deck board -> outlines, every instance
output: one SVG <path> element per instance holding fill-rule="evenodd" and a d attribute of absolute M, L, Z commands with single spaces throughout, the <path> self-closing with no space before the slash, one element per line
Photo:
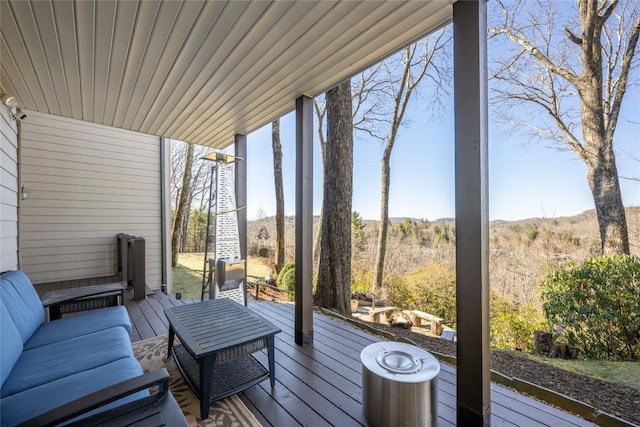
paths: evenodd
<path fill-rule="evenodd" d="M 321 314 L 314 312 L 314 339 L 311 344 L 300 346 L 294 343 L 294 305 L 249 300 L 249 307 L 281 328 L 282 332 L 275 337 L 276 385 L 272 390 L 268 379 L 238 395 L 263 426 L 322 426 L 326 425 L 355 426 L 366 425 L 362 410 L 361 371 L 360 352 L 368 345 L 383 339 Z M 491 383 L 491 424 L 497 426 L 557 426 L 570 427 L 595 425 L 576 416 L 496 384 Z M 164 308 L 188 304 L 192 301 L 177 300 L 158 291 L 149 293 L 144 301 L 133 301 L 133 292 L 130 288 L 125 294 L 125 304 L 132 322 L 132 342 L 168 334 L 168 323 L 164 314 Z M 438 383 L 438 427 L 450 427 L 456 424 L 456 368 L 442 363 Z M 116 276 L 86 280 L 77 280 L 36 285 L 40 297 L 47 291 L 90 284 L 103 284 L 118 281 Z M 267 364 L 266 350 L 255 355 L 262 364 Z"/>

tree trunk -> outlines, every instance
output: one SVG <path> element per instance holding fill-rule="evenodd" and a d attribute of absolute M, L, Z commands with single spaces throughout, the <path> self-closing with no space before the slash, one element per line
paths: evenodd
<path fill-rule="evenodd" d="M 347 80 L 329 91 L 326 96 L 327 118 L 327 141 L 325 157 L 323 207 L 320 258 L 318 280 L 314 303 L 322 307 L 332 307 L 345 314 L 350 314 L 351 256 L 351 222 L 353 159 L 353 140 L 351 82 Z"/>
<path fill-rule="evenodd" d="M 613 136 L 607 137 L 603 99 L 602 46 L 600 40 L 600 31 L 591 30 L 582 35 L 583 73 L 578 82 L 580 101 L 582 130 L 585 148 L 583 157 L 588 169 L 587 179 L 594 201 L 601 240 L 601 249 L 603 254 L 630 254 L 626 217 L 621 195 L 613 145 Z M 592 15 L 585 13 L 581 18 L 585 28 L 591 29 L 597 26 Z"/>
<path fill-rule="evenodd" d="M 602 253 L 606 255 L 619 254 L 630 254 L 626 217 L 621 195 L 616 165 L 614 157 L 613 146 L 608 146 L 600 150 L 598 161 L 589 162 L 587 178 L 593 196 L 600 234 Z"/>
<path fill-rule="evenodd" d="M 179 199 L 172 227 L 171 236 L 172 262 L 172 267 L 176 267 L 178 262 L 178 255 L 180 244 L 182 237 L 182 225 L 184 224 L 186 215 L 188 215 L 189 208 L 188 204 L 190 198 L 191 186 L 191 171 L 193 163 L 194 151 L 194 144 L 187 144 L 187 149 L 185 165 Z"/>
<path fill-rule="evenodd" d="M 321 109 L 314 99 L 314 110 L 316 111 L 316 115 L 318 119 L 318 125 L 317 129 L 319 144 L 320 144 L 322 172 L 322 186 L 324 189 L 325 181 L 325 176 L 324 172 L 325 168 L 326 148 L 326 141 L 323 132 L 322 124 L 326 113 L 326 100 L 325 103 L 325 109 Z M 314 236 L 313 253 L 313 258 L 314 268 L 318 267 L 321 243 L 320 244 L 322 229 L 323 208 L 321 207 L 315 234 Z"/>
<path fill-rule="evenodd" d="M 374 273 L 375 279 L 373 291 L 374 297 L 382 286 L 383 282 L 384 264 L 386 253 L 386 248 L 388 229 L 389 192 L 390 182 L 390 160 L 391 150 L 387 147 L 381 160 L 381 193 L 380 216 L 378 235 L 378 241 Z"/>
<path fill-rule="evenodd" d="M 313 253 L 313 262 L 316 267 L 319 260 L 321 243 L 320 243 L 322 227 L 322 216 L 323 218 L 322 210 L 322 206 L 321 208 L 316 229 L 314 236 Z M 324 166 L 324 161 L 323 164 Z"/>
<path fill-rule="evenodd" d="M 179 253 L 183 253 L 187 252 L 187 244 L 189 239 L 188 235 L 188 231 L 190 216 L 190 209 L 188 209 L 184 216 L 182 223 L 182 234 L 180 240 L 180 248 Z M 191 193 L 187 202 L 187 206 L 191 207 L 193 198 Z M 191 190 L 191 184 L 190 188 Z"/>
<path fill-rule="evenodd" d="M 285 231 L 284 222 L 285 213 L 283 187 L 282 162 L 282 149 L 280 141 L 280 123 L 279 119 L 272 122 L 272 144 L 274 172 L 276 203 L 276 242 L 275 265 L 276 272 L 278 275 L 284 265 L 285 247 L 284 233 Z"/>

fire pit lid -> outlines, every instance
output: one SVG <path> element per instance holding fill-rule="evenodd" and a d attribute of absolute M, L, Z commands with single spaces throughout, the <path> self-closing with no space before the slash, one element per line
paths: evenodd
<path fill-rule="evenodd" d="M 378 342 L 365 347 L 361 353 L 361 359 L 363 366 L 374 374 L 383 378 L 393 379 L 395 381 L 407 383 L 418 383 L 433 380 L 439 373 L 440 369 L 440 365 L 436 358 L 428 352 L 423 349 L 416 346 L 397 342 Z"/>

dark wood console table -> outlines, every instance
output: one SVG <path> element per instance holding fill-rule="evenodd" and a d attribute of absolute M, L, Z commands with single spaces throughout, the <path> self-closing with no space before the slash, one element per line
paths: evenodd
<path fill-rule="evenodd" d="M 269 378 L 272 388 L 275 384 L 274 365 L 274 335 L 282 330 L 241 304 L 227 298 L 222 298 L 165 309 L 165 313 L 169 323 L 168 354 L 172 354 L 184 379 L 200 400 L 201 419 L 208 419 L 210 403 L 235 394 Z M 269 366 L 268 370 L 251 355 L 253 353 L 267 347 Z M 181 344 L 174 346 L 174 339 L 177 334 Z"/>
<path fill-rule="evenodd" d="M 41 301 L 44 308 L 49 310 L 49 320 L 54 320 L 59 319 L 65 314 L 73 313 L 124 304 L 124 295 L 125 287 L 123 283 L 111 283 L 113 284 L 95 285 L 87 286 L 51 291 L 45 293 Z"/>

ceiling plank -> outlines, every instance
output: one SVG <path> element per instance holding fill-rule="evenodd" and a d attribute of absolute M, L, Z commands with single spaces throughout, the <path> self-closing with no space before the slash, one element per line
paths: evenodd
<path fill-rule="evenodd" d="M 139 70 L 136 83 L 133 92 L 125 94 L 130 98 L 122 124 L 126 128 L 132 128 L 132 124 L 136 113 L 139 111 L 142 100 L 157 68 L 158 63 L 168 42 L 169 37 L 184 3 L 180 2 L 167 1 L 165 2 L 160 2 L 160 7 L 158 13 L 149 33 L 149 42 L 144 53 L 144 57 Z"/>
<path fill-rule="evenodd" d="M 195 78 L 192 86 L 184 95 L 182 102 L 183 106 L 178 109 L 178 119 L 170 123 L 166 123 L 166 132 L 161 128 L 161 133 L 180 134 L 180 129 L 183 129 L 186 122 L 183 118 L 185 116 L 192 117 L 196 120 L 201 117 L 202 112 L 198 107 L 209 94 L 210 96 L 211 88 L 220 86 L 220 77 L 217 73 L 218 68 L 223 64 L 236 48 L 264 12 L 271 4 L 267 2 L 250 2 L 244 11 L 234 19 L 223 39 L 207 67 L 206 72 L 202 73 Z"/>
<path fill-rule="evenodd" d="M 204 8 L 192 25 L 189 35 L 164 80 L 155 101 L 147 112 L 140 128 L 151 134 L 157 134 L 157 127 L 153 127 L 155 122 L 161 124 L 160 115 L 161 110 L 165 107 L 165 113 L 169 113 L 175 106 L 181 89 L 187 86 L 185 82 L 189 77 L 189 73 L 196 73 L 202 70 L 211 55 L 206 53 L 215 51 L 214 27 L 219 20 L 225 7 L 224 2 L 205 2 Z M 240 3 L 236 6 L 241 7 Z"/>
<path fill-rule="evenodd" d="M 2 59 L 0 63 L 1 80 L 0 89 L 1 94 L 11 94 L 15 96 L 20 105 L 34 104 L 33 98 L 31 96 L 28 85 L 26 83 L 6 43 L 6 41 L 3 36 L 0 40 L 0 56 Z M 9 79 L 9 75 L 14 78 Z"/>
<path fill-rule="evenodd" d="M 269 69 L 280 56 L 318 20 L 318 16 L 322 16 L 335 6 L 334 2 L 325 2 L 307 2 L 297 3 L 276 21 L 270 31 L 268 37 L 263 37 L 250 52 L 241 57 L 233 73 L 228 73 L 226 77 L 230 82 L 224 86 L 216 89 L 208 98 L 209 104 L 205 113 L 202 114 L 210 120 L 197 123 L 197 128 L 192 127 L 186 131 L 184 138 L 191 138 L 208 130 L 214 122 L 216 127 L 221 125 L 215 114 L 227 100 L 246 87 L 246 97 L 255 92 L 249 87 L 259 81 L 258 77 Z M 291 73 L 291 62 L 282 62 L 276 66 L 284 73 Z"/>
<path fill-rule="evenodd" d="M 80 91 L 81 95 L 80 102 L 82 109 L 82 119 L 90 122 L 94 121 L 93 109 L 94 99 L 94 69 L 95 23 L 95 3 L 79 1 L 75 3 L 76 25 L 77 55 L 79 59 Z"/>
<path fill-rule="evenodd" d="M 135 25 L 140 7 L 140 3 L 136 1 L 130 0 L 125 2 L 119 2 L 117 7 L 111 46 L 110 59 L 108 72 L 107 89 L 104 100 L 104 104 L 103 123 L 114 126 L 115 114 L 118 102 L 121 96 L 129 96 L 122 92 L 125 71 L 128 61 Z M 128 48 L 121 48 L 125 46 Z"/>
<path fill-rule="evenodd" d="M 167 42 L 163 48 L 160 56 L 151 76 L 133 120 L 131 126 L 135 128 L 141 128 L 142 123 L 154 103 L 157 102 L 158 95 L 181 51 L 185 48 L 186 42 L 192 30 L 192 27 L 200 15 L 204 7 L 204 3 L 196 2 L 186 2 L 175 21 L 167 38 Z"/>
<path fill-rule="evenodd" d="M 51 3 L 57 35 L 58 49 L 62 63 L 62 69 L 64 81 L 60 86 L 65 88 L 67 92 L 66 97 L 66 101 L 69 105 L 70 114 L 65 116 L 74 118 L 79 120 L 83 118 L 81 83 L 80 78 L 80 67 L 78 53 L 78 49 L 74 3 L 66 1 L 60 1 Z"/>
<path fill-rule="evenodd" d="M 313 96 L 323 92 L 451 20 L 452 2 L 435 0 L 395 2 L 338 0 L 318 2 L 296 1 L 196 1 L 176 0 L 169 2 L 131 0 L 124 2 L 89 0 L 24 1 L 20 0 L 0 0 L 0 85 L 4 91 L 11 90 L 23 108 L 151 134 L 219 147 L 231 144 L 235 133 L 247 134 L 292 110 L 296 98 L 303 94 Z"/>
<path fill-rule="evenodd" d="M 108 92 L 110 89 L 108 85 L 109 73 L 111 66 L 115 27 L 116 15 L 116 2 L 96 2 L 96 17 L 94 51 L 94 81 L 93 110 L 94 120 L 100 123 L 104 123 L 105 104 Z"/>
<path fill-rule="evenodd" d="M 15 7 L 23 9 L 29 5 L 25 3 L 10 6 L 3 2 L 0 5 L 0 24 L 5 42 L 3 46 L 18 65 L 18 70 L 16 75 L 25 82 L 28 92 L 33 103 L 28 105 L 28 100 L 21 97 L 21 93 L 14 94 L 20 102 L 21 106 L 34 109 L 39 108 L 46 112 L 50 112 L 44 92 L 40 82 L 30 55 L 31 53 L 22 35 L 22 31 L 37 33 L 32 21 L 27 20 L 23 29 L 16 16 Z M 14 84 L 16 88 L 20 86 L 19 84 Z M 13 78 L 12 74 L 7 75 Z M 30 21 L 32 25 L 28 25 Z"/>
<path fill-rule="evenodd" d="M 118 127 L 124 127 L 123 124 L 132 99 L 132 94 L 136 87 L 140 75 L 140 71 L 146 56 L 147 48 L 150 42 L 150 38 L 153 27 L 156 21 L 161 2 L 145 2 L 139 3 L 139 12 L 136 16 L 133 35 L 129 44 L 127 60 L 122 80 L 122 84 L 120 89 L 113 121 L 113 126 Z"/>
<path fill-rule="evenodd" d="M 65 116 L 71 116 L 71 110 L 66 81 L 63 61 L 60 49 L 58 33 L 51 2 L 34 2 L 31 3 L 39 34 L 39 41 L 43 47 L 43 54 L 46 58 L 46 62 L 51 84 L 55 94 L 55 103 L 58 114 Z M 55 109 L 51 112 L 56 114 Z M 50 103 L 54 104 L 53 99 Z"/>

